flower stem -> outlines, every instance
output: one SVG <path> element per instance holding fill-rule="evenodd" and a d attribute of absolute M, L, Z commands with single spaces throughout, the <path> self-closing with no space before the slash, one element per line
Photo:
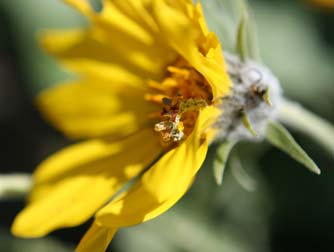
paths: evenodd
<path fill-rule="evenodd" d="M 310 136 L 320 144 L 327 150 L 332 154 L 334 154 L 334 127 L 330 123 L 311 112 L 307 110 L 297 103 L 286 100 L 284 100 L 279 112 L 278 117 L 280 121 L 290 127 Z"/>
<path fill-rule="evenodd" d="M 0 200 L 3 199 L 7 199 L 24 197 L 29 191 L 31 187 L 32 183 L 32 180 L 31 175 L 27 174 L 22 174 L 18 173 L 16 174 L 0 175 Z"/>

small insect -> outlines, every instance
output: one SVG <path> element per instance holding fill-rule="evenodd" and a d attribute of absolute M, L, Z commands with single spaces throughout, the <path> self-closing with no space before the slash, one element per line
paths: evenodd
<path fill-rule="evenodd" d="M 170 142 L 170 141 L 174 142 L 178 142 L 182 140 L 184 136 L 184 131 L 183 133 L 184 128 L 183 123 L 180 119 L 181 119 L 181 116 L 177 114 L 175 117 L 171 117 L 166 121 L 162 121 L 156 124 L 154 128 L 156 132 L 160 132 L 162 139 L 162 141 L 166 142 Z"/>
<path fill-rule="evenodd" d="M 196 111 L 208 106 L 207 102 L 206 101 L 202 99 L 197 99 L 191 98 L 181 102 L 180 105 L 179 109 L 181 114 L 187 111 L 191 111 L 190 110 Z"/>

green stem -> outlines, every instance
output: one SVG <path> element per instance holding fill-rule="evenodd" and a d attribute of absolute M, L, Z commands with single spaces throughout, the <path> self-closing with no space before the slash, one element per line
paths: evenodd
<path fill-rule="evenodd" d="M 279 112 L 278 116 L 280 121 L 290 127 L 306 134 L 310 136 L 325 148 L 332 154 L 334 154 L 334 127 L 330 123 L 302 107 L 302 106 L 297 103 L 286 100 L 284 100 Z"/>

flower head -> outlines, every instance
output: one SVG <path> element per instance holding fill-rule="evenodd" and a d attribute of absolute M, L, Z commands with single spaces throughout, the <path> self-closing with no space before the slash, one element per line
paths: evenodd
<path fill-rule="evenodd" d="M 76 251 L 104 251 L 117 229 L 149 220 L 163 213 L 176 203 L 188 189 L 205 158 L 208 146 L 215 138 L 217 129 L 213 126 L 221 112 L 220 102 L 229 92 L 231 84 L 222 55 L 221 46 L 216 36 L 207 29 L 200 4 L 194 5 L 191 0 L 104 0 L 101 12 L 95 12 L 86 0 L 66 0 L 90 20 L 90 28 L 67 31 L 48 32 L 43 35 L 42 45 L 49 53 L 55 56 L 69 69 L 78 74 L 79 78 L 56 86 L 41 93 L 36 100 L 45 118 L 68 136 L 75 139 L 88 139 L 60 151 L 41 163 L 34 175 L 35 185 L 31 193 L 29 205 L 16 217 L 12 230 L 15 235 L 26 237 L 40 237 L 58 228 L 76 226 L 95 215 L 95 220 Z M 138 178 L 126 192 L 118 193 L 129 181 Z"/>

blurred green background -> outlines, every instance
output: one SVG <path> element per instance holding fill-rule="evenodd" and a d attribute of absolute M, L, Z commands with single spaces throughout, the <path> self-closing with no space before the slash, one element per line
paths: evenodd
<path fill-rule="evenodd" d="M 297 140 L 314 159 L 323 172 L 321 176 L 314 175 L 282 153 L 266 144 L 243 143 L 235 150 L 243 154 L 242 164 L 251 176 L 245 184 L 235 170 L 227 169 L 222 187 L 216 187 L 210 167 L 210 157 L 201 171 L 192 189 L 174 208 L 155 220 L 139 226 L 120 230 L 108 251 L 121 252 L 238 252 L 333 251 L 332 246 L 334 235 L 334 159 L 306 136 L 293 132 Z M 40 90 L 47 87 L 64 78 L 66 74 L 56 65 L 54 60 L 43 54 L 36 41 L 36 33 L 41 29 L 74 27 L 87 24 L 84 19 L 60 0 L 0 0 L 0 123 L 0 173 L 25 172 L 31 173 L 39 161 L 70 142 L 41 120 L 33 104 L 33 96 Z M 315 8 L 304 1 L 280 0 L 250 0 L 249 4 L 256 18 L 260 50 L 263 61 L 279 78 L 287 97 L 298 101 L 310 110 L 334 123 L 334 55 L 333 10 Z M 15 215 L 24 205 L 24 200 L 0 200 L 0 252 L 61 252 L 72 251 L 89 224 L 76 228 L 57 231 L 42 239 L 25 240 L 12 237 L 8 230 Z M 235 28 L 240 14 L 235 0 L 202 0 L 210 27 L 220 36 L 225 50 L 234 51 Z"/>

